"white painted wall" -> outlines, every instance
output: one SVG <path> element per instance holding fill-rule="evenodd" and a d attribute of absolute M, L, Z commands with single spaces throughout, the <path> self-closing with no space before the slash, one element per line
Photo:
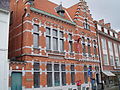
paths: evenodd
<path fill-rule="evenodd" d="M 9 70 L 8 55 L 8 40 L 9 26 L 9 21 L 10 13 L 8 11 L 1 9 L 0 10 L 0 90 L 8 90 L 8 78 Z"/>

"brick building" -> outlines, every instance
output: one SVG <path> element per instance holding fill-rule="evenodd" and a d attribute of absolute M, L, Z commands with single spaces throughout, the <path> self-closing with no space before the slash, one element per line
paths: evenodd
<path fill-rule="evenodd" d="M 105 88 L 114 86 L 115 85 L 119 83 L 120 79 L 119 80 L 120 76 L 120 42 L 119 35 L 116 31 L 111 28 L 111 24 L 110 23 L 106 23 L 105 25 L 104 20 L 104 19 L 101 20 L 97 21 L 99 22 L 95 21 L 96 26 L 97 34 L 99 45 L 99 53 L 101 64 L 102 75 L 102 79 L 104 82 Z"/>
<path fill-rule="evenodd" d="M 88 88 L 93 88 L 94 84 L 90 84 L 96 80 L 98 84 L 100 80 L 99 76 L 99 65 L 98 52 L 97 39 L 95 25 L 91 16 L 90 11 L 85 1 L 83 0 L 69 8 L 62 7 L 63 4 L 57 5 L 50 1 L 46 0 L 11 0 L 10 4 L 11 10 L 11 17 L 10 34 L 9 47 L 10 69 L 10 78 L 9 89 L 16 90 L 19 86 L 19 90 L 32 90 L 32 89 L 36 90 L 40 89 L 41 90 L 59 90 L 57 89 L 67 90 L 68 88 L 77 89 L 76 82 L 77 81 L 81 80 L 81 88 L 85 89 Z"/>

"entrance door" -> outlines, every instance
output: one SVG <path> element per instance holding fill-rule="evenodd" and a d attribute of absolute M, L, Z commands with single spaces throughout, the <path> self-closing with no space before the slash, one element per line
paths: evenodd
<path fill-rule="evenodd" d="M 12 73 L 12 77 L 11 86 L 11 90 L 22 90 L 22 73 L 18 73 L 14 72 L 16 73 Z"/>

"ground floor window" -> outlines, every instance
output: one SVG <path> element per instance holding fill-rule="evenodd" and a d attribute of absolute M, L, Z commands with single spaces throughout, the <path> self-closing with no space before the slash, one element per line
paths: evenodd
<path fill-rule="evenodd" d="M 47 85 L 48 87 L 52 87 L 52 72 L 47 72 Z"/>
<path fill-rule="evenodd" d="M 34 72 L 34 88 L 39 88 L 40 86 L 40 73 L 38 72 Z"/>

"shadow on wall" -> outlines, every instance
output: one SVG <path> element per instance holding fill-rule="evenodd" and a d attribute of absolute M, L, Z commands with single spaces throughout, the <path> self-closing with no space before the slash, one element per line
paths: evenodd
<path fill-rule="evenodd" d="M 0 0 L 0 8 L 4 9 L 9 10 L 9 0 Z"/>

